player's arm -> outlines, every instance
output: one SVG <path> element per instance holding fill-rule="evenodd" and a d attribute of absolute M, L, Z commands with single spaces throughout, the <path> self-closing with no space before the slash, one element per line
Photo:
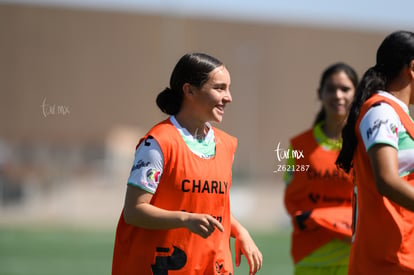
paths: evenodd
<path fill-rule="evenodd" d="M 398 175 L 398 156 L 397 149 L 391 146 L 384 144 L 377 144 L 370 148 L 368 152 L 375 179 L 377 188 L 379 193 L 394 202 L 411 211 L 414 211 L 414 188 Z"/>
<path fill-rule="evenodd" d="M 244 228 L 231 214 L 231 235 L 235 240 L 235 258 L 236 266 L 239 266 L 241 261 L 241 254 L 244 254 L 248 262 L 249 268 L 249 275 L 252 274 L 252 275 L 259 271 L 262 265 L 263 258 L 262 254 L 251 237 L 249 233 L 246 228 Z"/>
<path fill-rule="evenodd" d="M 382 103 L 372 107 L 365 115 L 361 121 L 360 126 L 360 130 L 361 136 L 369 157 L 375 180 L 378 192 L 390 200 L 414 212 L 414 188 L 408 184 L 405 180 L 400 177 L 399 172 L 398 153 L 399 137 L 396 125 L 400 125 L 400 120 L 398 115 L 390 105 Z"/>
<path fill-rule="evenodd" d="M 145 228 L 152 229 L 167 229 L 183 227 L 186 219 L 188 219 L 187 213 L 179 211 L 169 211 L 161 209 L 150 204 L 151 199 L 153 195 L 151 193 L 132 185 L 128 185 L 125 198 L 124 213 L 124 218 L 126 223 Z"/>
<path fill-rule="evenodd" d="M 126 223 L 139 227 L 150 229 L 171 229 L 184 227 L 206 239 L 217 227 L 220 231 L 224 231 L 222 225 L 210 215 L 206 214 L 197 214 L 180 211 L 173 211 L 162 209 L 151 204 L 150 203 L 153 195 L 156 191 L 159 181 L 162 176 L 163 165 L 164 161 L 162 152 L 157 142 L 153 139 L 147 139 L 141 143 L 137 149 L 134 162 L 128 182 L 127 191 L 126 191 L 123 215 Z"/>
<path fill-rule="evenodd" d="M 206 238 L 212 234 L 216 228 L 223 232 L 223 226 L 214 218 L 210 215 L 206 214 L 198 214 L 181 211 L 173 211 L 162 209 L 150 204 L 152 194 L 137 187 L 128 184 L 126 194 L 124 212 L 124 218 L 126 223 L 140 227 L 151 229 L 171 229 L 183 227 L 187 228 L 194 233 Z"/>
<path fill-rule="evenodd" d="M 283 176 L 283 180 L 286 186 L 287 187 L 288 187 L 292 180 L 294 175 L 294 169 L 286 169 Z M 290 153 L 289 156 L 286 160 L 286 166 L 289 167 L 294 167 L 295 165 L 295 158 L 291 157 Z M 294 149 L 290 143 L 288 151 L 292 151 Z"/>
<path fill-rule="evenodd" d="M 297 188 L 297 187 L 293 181 L 294 173 L 293 169 L 288 171 L 287 168 L 283 176 L 283 180 L 285 184 L 284 197 L 284 202 L 285 208 L 287 212 L 290 216 L 294 218 L 295 216 L 299 214 L 297 213 L 302 214 L 302 209 L 298 209 L 296 203 L 294 202 L 295 198 L 293 195 L 298 193 L 292 190 L 298 189 Z M 294 167 L 295 165 L 295 158 L 292 158 L 290 154 L 289 153 L 289 157 L 286 159 L 286 163 L 285 161 L 287 167 Z M 291 143 L 289 146 L 289 150 L 293 150 L 293 147 Z"/>

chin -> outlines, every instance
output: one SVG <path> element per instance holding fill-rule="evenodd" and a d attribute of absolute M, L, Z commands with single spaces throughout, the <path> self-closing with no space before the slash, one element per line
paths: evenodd
<path fill-rule="evenodd" d="M 212 115 L 211 120 L 212 122 L 221 123 L 223 119 L 223 116 L 218 114 L 213 114 L 213 117 Z"/>
<path fill-rule="evenodd" d="M 332 111 L 332 115 L 336 117 L 342 117 L 340 116 L 345 117 L 347 115 L 347 111 L 343 109 L 339 109 L 341 110 L 334 110 Z"/>
<path fill-rule="evenodd" d="M 342 114 L 336 114 L 335 117 L 338 122 L 341 121 L 345 120 L 347 117 L 346 115 L 341 113 Z"/>

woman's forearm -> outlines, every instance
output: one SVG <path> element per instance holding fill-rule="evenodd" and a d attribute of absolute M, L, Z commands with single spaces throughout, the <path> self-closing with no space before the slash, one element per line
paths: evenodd
<path fill-rule="evenodd" d="M 377 188 L 379 193 L 384 196 L 390 200 L 411 211 L 414 211 L 414 187 L 404 180 L 399 178 L 391 182 L 377 182 Z"/>
<path fill-rule="evenodd" d="M 372 147 L 368 152 L 373 171 L 378 192 L 383 196 L 405 208 L 411 211 L 414 211 L 414 187 L 410 185 L 407 181 L 401 178 L 398 171 L 398 167 L 399 167 L 397 150 L 390 146 L 380 144 Z"/>
<path fill-rule="evenodd" d="M 239 233 L 248 233 L 247 229 L 243 227 L 233 215 L 231 213 L 231 237 L 235 238 L 241 234 Z"/>
<path fill-rule="evenodd" d="M 182 211 L 172 211 L 159 208 L 147 203 L 142 203 L 132 207 L 124 207 L 124 218 L 126 223 L 136 226 L 149 229 L 170 229 L 184 227 L 185 222 L 188 217 L 189 213 Z"/>

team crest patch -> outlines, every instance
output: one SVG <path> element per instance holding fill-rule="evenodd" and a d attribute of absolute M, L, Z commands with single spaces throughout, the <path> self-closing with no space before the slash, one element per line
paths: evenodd
<path fill-rule="evenodd" d="M 392 133 L 396 135 L 398 138 L 398 129 L 397 125 L 396 125 L 393 123 L 390 124 L 390 129 Z"/>
<path fill-rule="evenodd" d="M 146 175 L 148 185 L 152 187 L 156 187 L 158 184 L 160 179 L 161 173 L 160 171 L 153 168 L 147 170 Z"/>

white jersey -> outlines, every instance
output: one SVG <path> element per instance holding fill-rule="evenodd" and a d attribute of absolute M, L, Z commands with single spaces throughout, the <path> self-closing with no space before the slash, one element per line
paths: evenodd
<path fill-rule="evenodd" d="M 381 103 L 371 107 L 367 112 L 362 119 L 359 127 L 363 142 L 367 151 L 373 146 L 377 144 L 386 144 L 398 149 L 399 175 L 403 176 L 414 170 L 414 140 L 409 136 L 396 111 L 387 103 Z M 396 102 L 409 114 L 409 108 L 400 100 L 389 93 L 385 92 L 378 92 L 383 96 L 390 98 Z"/>
<path fill-rule="evenodd" d="M 154 139 L 147 139 L 139 145 L 135 153 L 135 157 L 128 181 L 128 185 L 133 185 L 153 194 L 157 188 L 163 172 L 164 164 L 164 157 L 158 142 Z M 214 132 L 210 124 L 206 124 L 209 128 L 208 132 L 202 141 L 198 141 L 184 128 L 178 123 L 174 116 L 170 116 L 171 123 L 175 126 L 192 152 L 201 158 L 210 158 L 214 156 L 215 152 L 215 141 Z"/>

